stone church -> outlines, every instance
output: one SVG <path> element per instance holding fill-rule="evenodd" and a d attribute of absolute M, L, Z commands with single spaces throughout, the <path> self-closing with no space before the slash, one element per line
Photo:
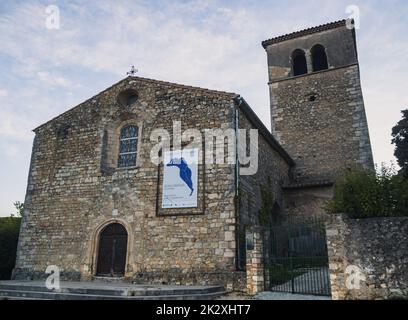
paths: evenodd
<path fill-rule="evenodd" d="M 132 76 L 127 77 L 84 102 L 36 128 L 17 257 L 13 278 L 18 279 L 44 279 L 47 266 L 54 265 L 60 267 L 62 279 L 88 281 L 98 278 L 118 278 L 135 283 L 168 284 L 222 284 L 230 289 L 241 290 L 247 286 L 247 266 L 248 232 L 260 224 L 260 213 L 268 202 L 271 216 L 324 214 L 324 204 L 332 195 L 335 179 L 343 172 L 356 166 L 373 169 L 373 161 L 360 81 L 355 31 L 343 20 L 266 40 L 262 44 L 267 54 L 272 128 L 268 130 L 242 97 L 234 93 L 206 89 Z M 237 160 L 232 163 L 199 162 L 196 168 L 195 205 L 164 207 L 168 190 L 164 189 L 168 164 L 151 162 L 151 154 L 158 142 L 152 138 L 156 129 L 168 130 L 175 137 L 175 123 L 182 134 L 181 146 L 171 141 L 172 150 L 187 148 L 194 142 L 205 151 L 208 143 L 223 144 L 228 140 L 200 140 L 188 134 L 193 129 L 203 132 L 209 129 L 257 129 L 257 170 L 251 174 L 241 174 L 242 166 Z"/>

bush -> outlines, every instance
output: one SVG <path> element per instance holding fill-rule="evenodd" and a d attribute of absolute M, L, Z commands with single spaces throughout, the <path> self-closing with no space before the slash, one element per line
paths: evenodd
<path fill-rule="evenodd" d="M 4 218 L 0 218 L 0 280 L 8 280 L 11 278 L 11 274 L 15 264 L 17 245 L 19 233 L 20 228 L 21 218 L 11 217 Z"/>
<path fill-rule="evenodd" d="M 367 171 L 355 169 L 348 172 L 336 182 L 334 198 L 328 202 L 327 209 L 329 213 L 346 213 L 355 218 L 381 217 L 394 216 L 408 216 L 408 180 L 402 175 L 396 174 L 394 169 L 383 166 L 379 172 L 375 173 L 371 171 Z"/>

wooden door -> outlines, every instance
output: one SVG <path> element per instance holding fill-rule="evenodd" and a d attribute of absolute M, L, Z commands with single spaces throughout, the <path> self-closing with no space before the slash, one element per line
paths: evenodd
<path fill-rule="evenodd" d="M 97 266 L 97 275 L 104 276 L 123 276 L 125 272 L 127 249 L 127 240 L 128 236 L 125 228 L 121 224 L 113 223 L 104 228 L 100 235 Z"/>

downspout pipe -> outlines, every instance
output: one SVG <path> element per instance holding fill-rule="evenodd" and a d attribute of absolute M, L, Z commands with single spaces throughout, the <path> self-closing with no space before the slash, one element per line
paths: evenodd
<path fill-rule="evenodd" d="M 240 270 L 239 259 L 240 255 L 239 238 L 239 182 L 240 184 L 239 177 L 239 164 L 238 149 L 239 115 L 240 107 L 243 102 L 242 97 L 238 95 L 234 98 L 234 102 L 235 108 L 234 107 L 235 115 L 235 119 L 234 123 L 235 131 L 235 206 L 234 204 L 235 212 L 235 257 L 236 255 L 235 262 L 235 268 L 238 272 Z"/>
<path fill-rule="evenodd" d="M 240 107 L 242 103 L 242 99 L 239 95 L 236 99 L 235 118 L 235 195 L 238 196 L 239 194 L 239 166 L 238 147 L 238 140 L 239 120 L 239 113 Z"/>

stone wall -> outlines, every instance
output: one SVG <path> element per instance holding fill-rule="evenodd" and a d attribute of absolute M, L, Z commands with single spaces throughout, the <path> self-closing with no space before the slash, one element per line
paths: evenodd
<path fill-rule="evenodd" d="M 328 70 L 276 82 L 271 84 L 271 95 L 272 131 L 282 145 L 296 161 L 296 165 L 293 175 L 296 181 L 333 180 L 347 168 L 352 168 L 359 165 L 373 169 L 373 162 L 366 118 L 360 84 L 358 64 L 348 67 Z"/>
<path fill-rule="evenodd" d="M 408 299 L 408 217 L 357 219 L 351 219 L 343 215 L 332 215 L 329 220 L 326 227 L 330 273 L 331 289 L 333 299 L 392 299 L 403 298 Z"/>
<path fill-rule="evenodd" d="M 286 214 L 290 216 L 322 216 L 326 214 L 326 210 L 325 207 L 328 201 L 332 199 L 333 195 L 333 186 L 310 186 L 308 187 L 294 186 L 284 188 L 284 209 Z"/>

